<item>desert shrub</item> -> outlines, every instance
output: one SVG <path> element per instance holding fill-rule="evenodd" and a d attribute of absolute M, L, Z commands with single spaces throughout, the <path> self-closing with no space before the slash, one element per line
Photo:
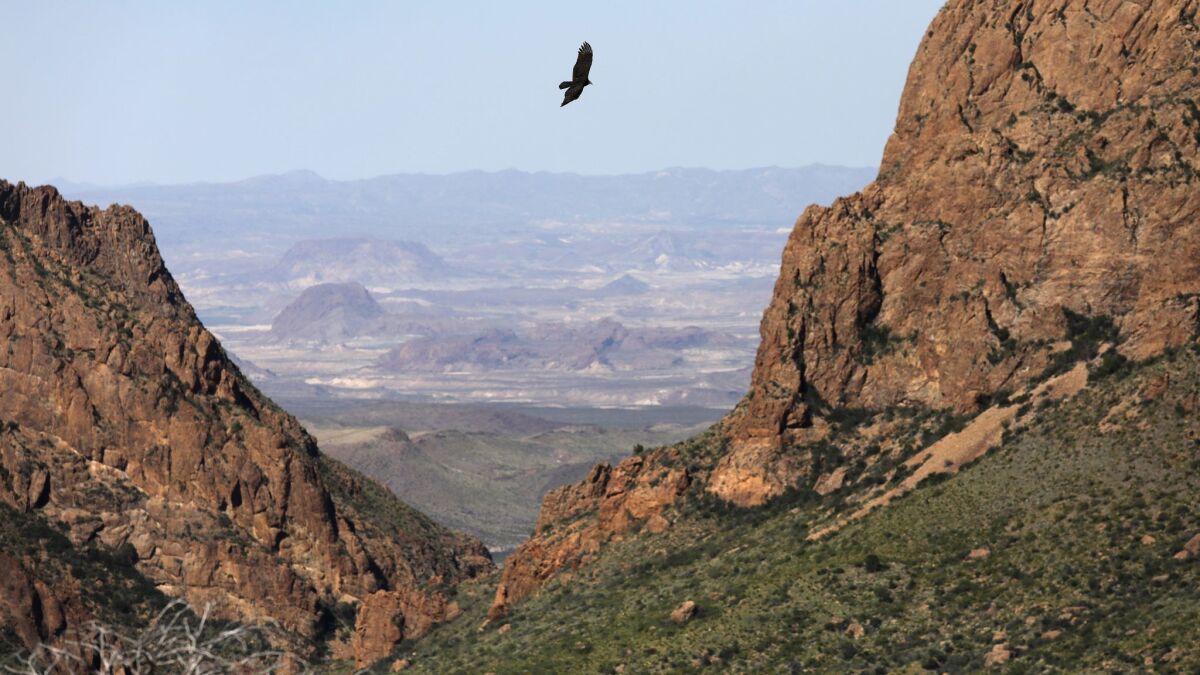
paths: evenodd
<path fill-rule="evenodd" d="M 53 645 L 43 643 L 34 650 L 13 655 L 0 665 L 0 671 L 35 675 L 83 671 L 145 675 L 152 673 L 178 673 L 188 675 L 213 675 L 236 672 L 273 673 L 288 665 L 296 672 L 309 672 L 301 660 L 284 652 L 270 648 L 267 638 L 271 629 L 236 625 L 232 626 L 211 620 L 206 609 L 199 617 L 181 599 L 168 604 L 143 630 L 129 632 L 97 622 L 83 626 L 77 638 L 63 640 Z"/>
<path fill-rule="evenodd" d="M 1128 374 L 1132 369 L 1132 363 L 1115 349 L 1110 349 L 1101 356 L 1101 360 L 1091 371 L 1091 376 L 1095 379 L 1102 379 L 1108 377 L 1122 377 Z"/>
<path fill-rule="evenodd" d="M 1071 343 L 1071 347 L 1054 355 L 1051 362 L 1041 376 L 1046 378 L 1066 372 L 1078 361 L 1095 359 L 1101 344 L 1107 342 L 1115 344 L 1118 340 L 1118 331 L 1110 317 L 1104 316 L 1092 317 L 1076 313 L 1064 308 L 1063 312 L 1067 325 L 1067 338 Z"/>

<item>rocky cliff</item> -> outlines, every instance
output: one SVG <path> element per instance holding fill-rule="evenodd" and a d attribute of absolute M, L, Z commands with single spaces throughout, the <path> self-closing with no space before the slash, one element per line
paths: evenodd
<path fill-rule="evenodd" d="M 313 640 L 331 636 L 337 606 L 358 606 L 354 646 L 361 661 L 385 654 L 396 640 L 420 634 L 453 610 L 441 589 L 492 567 L 486 552 L 478 541 L 446 531 L 395 500 L 378 486 L 321 455 L 305 429 L 251 386 L 199 322 L 160 258 L 148 223 L 129 207 L 102 210 L 63 200 L 52 187 L 33 188 L 0 181 L 0 440 L 0 499 L 19 512 L 34 512 L 63 528 L 74 545 L 116 551 L 166 594 L 185 598 L 197 608 L 209 603 L 219 616 L 246 621 L 275 620 L 286 629 Z M 36 579 L 40 565 L 27 555 L 19 567 Z M 41 630 L 43 640 L 68 626 L 67 618 Z"/>
<path fill-rule="evenodd" d="M 860 193 L 805 210 L 786 245 L 774 295 L 761 324 L 762 339 L 749 393 L 708 442 L 714 461 L 691 478 L 708 493 L 739 506 L 756 506 L 797 487 L 812 486 L 823 495 L 847 482 L 846 470 L 823 460 L 814 448 L 846 453 L 826 442 L 832 423 L 889 409 L 930 410 L 965 418 L 1097 355 L 1099 341 L 1113 347 L 1109 359 L 1143 360 L 1194 339 L 1200 329 L 1200 201 L 1196 169 L 1200 162 L 1200 35 L 1196 0 L 953 0 L 938 14 L 916 53 L 878 179 Z M 562 567 L 586 562 L 587 550 L 652 517 L 642 510 L 602 508 L 663 482 L 649 477 L 677 464 L 669 450 L 621 463 L 612 473 L 632 477 L 615 485 L 598 479 L 547 496 L 545 515 L 600 509 L 548 527 L 508 560 L 493 617 Z M 668 497 L 652 512 L 663 528 Z"/>

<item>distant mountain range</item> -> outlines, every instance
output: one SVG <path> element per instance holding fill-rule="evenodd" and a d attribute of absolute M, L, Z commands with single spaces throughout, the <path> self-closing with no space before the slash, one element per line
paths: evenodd
<path fill-rule="evenodd" d="M 629 328 L 611 318 L 582 324 L 544 323 L 519 332 L 509 329 L 491 329 L 477 334 L 441 335 L 414 339 L 392 349 L 382 358 L 380 365 L 384 370 L 396 372 L 459 370 L 533 369 L 578 371 L 591 370 L 636 370 L 665 369 L 684 365 L 683 350 L 704 348 L 715 349 L 736 347 L 740 341 L 736 337 L 696 327 L 672 328 Z"/>
<path fill-rule="evenodd" d="M 306 170 L 260 177 L 237 182 L 103 187 L 72 183 L 66 195 L 93 203 L 123 203 L 135 206 L 153 222 L 158 239 L 169 246 L 223 236 L 243 237 L 245 229 L 294 239 L 327 236 L 333 230 L 346 235 L 404 237 L 432 243 L 476 232 L 541 223 L 644 223 L 668 226 L 711 226 L 746 224 L 789 226 L 810 203 L 827 203 L 835 197 L 859 189 L 875 177 L 877 169 L 814 165 L 798 168 L 763 168 L 727 171 L 679 168 L 641 174 L 602 176 L 514 171 L 487 172 L 475 171 L 443 175 L 399 174 L 362 180 L 333 181 Z"/>

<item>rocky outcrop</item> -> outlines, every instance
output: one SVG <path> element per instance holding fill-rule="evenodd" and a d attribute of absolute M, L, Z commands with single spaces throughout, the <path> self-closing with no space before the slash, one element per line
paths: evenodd
<path fill-rule="evenodd" d="M 585 564 L 591 560 L 603 544 L 649 520 L 649 529 L 661 529 L 669 524 L 661 512 L 687 490 L 691 479 L 686 469 L 674 466 L 678 456 L 674 450 L 664 450 L 649 457 L 636 456 L 625 460 L 614 467 L 607 463 L 598 464 L 582 482 L 552 491 L 545 496 L 533 537 L 508 558 L 488 618 L 494 621 L 506 615 L 510 604 L 530 595 L 559 570 Z"/>
<path fill-rule="evenodd" d="M 32 645 L 55 638 L 64 632 L 67 627 L 69 611 L 77 619 L 86 616 L 75 593 L 70 596 L 67 604 L 43 581 L 30 572 L 24 561 L 6 553 L 0 553 L 0 567 L 6 571 L 0 581 L 0 616 L 26 645 Z"/>
<path fill-rule="evenodd" d="M 131 208 L 115 206 L 103 211 L 63 200 L 53 188 L 31 188 L 0 181 L 0 364 L 0 468 L 0 498 L 19 511 L 34 511 L 66 528 L 73 543 L 121 551 L 162 590 L 199 606 L 210 604 L 219 616 L 248 621 L 272 619 L 288 630 L 315 640 L 324 637 L 333 605 L 361 603 L 382 590 L 403 598 L 403 637 L 415 635 L 440 618 L 437 584 L 451 584 L 492 566 L 480 542 L 446 531 L 390 497 L 380 487 L 321 456 L 311 436 L 292 418 L 257 391 L 230 362 L 216 339 L 201 325 L 159 256 L 149 225 Z"/>
<path fill-rule="evenodd" d="M 698 612 L 697 606 L 695 602 L 687 599 L 672 611 L 670 617 L 673 622 L 680 624 L 688 622 L 695 617 Z"/>
<path fill-rule="evenodd" d="M 1177 560 L 1187 560 L 1193 558 L 1200 557 L 1200 534 L 1196 534 L 1184 544 L 1181 550 L 1172 557 Z"/>
<path fill-rule="evenodd" d="M 815 474 L 811 446 L 827 440 L 831 412 L 901 407 L 974 413 L 1005 392 L 1017 393 L 1098 353 L 1099 343 L 1112 343 L 1125 358 L 1143 359 L 1200 337 L 1200 107 L 1200 60 L 1197 0 L 1000 0 L 992 2 L 952 0 L 937 15 L 916 54 L 877 180 L 857 194 L 803 212 L 786 245 L 772 301 L 765 313 L 750 392 L 718 429 L 726 441 L 710 471 L 690 477 L 713 495 L 741 506 L 758 506 L 794 487 L 812 484 L 826 492 L 842 488 L 847 475 Z M 568 516 L 572 534 L 612 531 L 603 514 L 576 516 L 589 507 L 600 482 L 593 479 L 547 496 L 541 531 L 508 559 L 496 607 L 528 594 L 557 570 L 578 563 L 603 537 L 570 538 L 554 529 Z M 668 470 L 669 456 L 654 452 L 640 470 Z"/>
<path fill-rule="evenodd" d="M 881 408 L 905 403 L 970 412 L 999 390 L 1019 391 L 1042 374 L 1058 343 L 1070 337 L 1072 316 L 1111 319 L 1126 357 L 1145 358 L 1193 338 L 1200 310 L 1200 198 L 1196 175 L 1200 126 L 1196 1 L 1015 1 L 990 3 L 950 2 L 936 17 L 914 60 L 878 180 L 860 193 L 804 212 L 787 243 L 772 302 L 765 314 L 751 390 L 730 423 L 733 448 L 714 478 L 713 491 L 740 504 L 756 504 L 784 490 L 795 479 L 783 449 L 829 407 Z"/>

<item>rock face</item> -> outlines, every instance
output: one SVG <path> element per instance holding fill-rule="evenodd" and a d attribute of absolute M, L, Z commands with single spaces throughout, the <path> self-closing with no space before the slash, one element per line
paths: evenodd
<path fill-rule="evenodd" d="M 822 418 L 835 409 L 881 409 L 901 405 L 974 413 L 997 393 L 1022 391 L 1042 377 L 1068 341 L 1101 332 L 1126 358 L 1145 359 L 1200 335 L 1200 107 L 1199 2 L 1158 0 L 952 0 L 937 15 L 916 55 L 877 180 L 857 194 L 803 212 L 787 243 L 772 301 L 765 313 L 750 391 L 717 432 L 727 440 L 711 472 L 691 477 L 711 494 L 742 506 L 757 506 L 801 483 L 813 466 L 792 448 L 824 437 Z M 499 609 L 588 554 L 550 527 L 509 557 L 496 605 Z M 565 499 L 588 505 L 595 480 L 548 495 L 542 521 L 552 524 Z M 570 524 L 570 532 L 611 533 L 616 525 L 602 513 Z M 666 470 L 672 459 L 656 452 L 638 470 Z M 662 503 L 652 514 L 660 526 L 666 521 Z M 821 489 L 841 482 L 831 473 Z M 584 536 L 579 543 L 592 547 L 598 539 Z"/>
<path fill-rule="evenodd" d="M 390 497 L 382 488 L 321 455 L 305 429 L 250 385 L 199 321 L 162 262 L 148 223 L 129 207 L 102 210 L 64 201 L 53 188 L 31 188 L 0 181 L 0 364 L 0 469 L 0 499 L 19 512 L 35 511 L 65 527 L 72 542 L 123 552 L 159 589 L 228 618 L 251 621 L 270 619 L 309 639 L 325 638 L 334 604 L 366 602 L 383 592 L 395 597 L 395 612 L 362 612 L 359 627 L 370 633 L 374 617 L 387 615 L 400 636 L 415 636 L 443 617 L 445 600 L 433 586 L 452 583 L 492 567 L 480 542 L 446 531 Z M 358 654 L 364 659 L 382 655 L 380 647 Z M 6 599 L 27 595 L 18 586 Z"/>
<path fill-rule="evenodd" d="M 660 512 L 687 489 L 691 479 L 685 469 L 672 466 L 671 458 L 637 456 L 625 460 L 614 467 L 607 463 L 598 464 L 582 482 L 557 489 L 546 494 L 533 537 L 508 558 L 488 618 L 494 621 L 506 615 L 510 604 L 530 595 L 561 569 L 587 564 L 598 551 L 602 544 L 624 533 L 636 524 L 659 518 L 663 528 L 667 525 Z M 659 451 L 670 455 L 671 450 Z"/>
<path fill-rule="evenodd" d="M 61 592 L 57 593 L 29 571 L 24 561 L 6 553 L 0 553 L 0 565 L 6 572 L 0 582 L 0 616 L 25 645 L 33 645 L 57 637 L 67 628 L 68 614 L 73 614 L 72 619 L 77 621 L 87 616 L 75 592 L 69 592 L 67 607 L 60 598 Z"/>
<path fill-rule="evenodd" d="M 858 194 L 834 202 L 829 208 L 811 207 L 799 219 L 786 247 L 772 302 L 766 312 L 750 393 L 731 421 L 733 448 L 712 482 L 715 493 L 741 504 L 758 504 L 785 489 L 793 477 L 781 450 L 827 407 L 881 408 L 903 403 L 970 411 L 998 390 L 1018 391 L 1043 371 L 1056 344 L 1068 336 L 1070 314 L 1112 318 L 1127 357 L 1144 358 L 1191 339 L 1200 313 L 1200 196 L 1196 179 L 1200 135 L 1196 2 L 1057 1 L 951 2 L 936 17 L 911 66 L 894 133 L 887 145 L 877 181 Z"/>

